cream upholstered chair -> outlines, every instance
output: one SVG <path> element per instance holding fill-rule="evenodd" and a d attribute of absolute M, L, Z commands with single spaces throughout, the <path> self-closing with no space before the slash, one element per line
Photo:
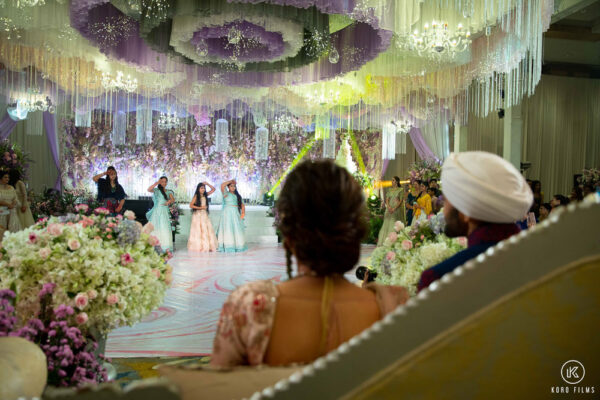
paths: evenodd
<path fill-rule="evenodd" d="M 250 399 L 372 399 L 549 398 L 555 390 L 579 390 L 600 392 L 600 342 L 598 335 L 600 314 L 600 204 L 588 200 L 584 203 L 571 206 L 552 214 L 548 220 L 534 228 L 500 243 L 446 276 L 380 322 L 327 355 L 271 387 L 256 392 Z M 571 360 L 578 360 L 588 372 L 579 383 L 572 385 L 562 379 L 562 365 Z"/>
<path fill-rule="evenodd" d="M 0 337 L 0 399 L 5 400 L 16 400 L 19 398 L 28 398 L 41 396 L 47 381 L 47 363 L 45 354 L 37 345 L 25 339 L 18 337 Z"/>

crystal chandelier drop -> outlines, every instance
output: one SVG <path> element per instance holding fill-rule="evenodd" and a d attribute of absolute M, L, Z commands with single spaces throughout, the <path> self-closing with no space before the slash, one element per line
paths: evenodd
<path fill-rule="evenodd" d="M 458 24 L 454 31 L 449 28 L 447 22 L 432 21 L 431 25 L 427 23 L 423 26 L 423 31 L 416 30 L 402 40 L 400 45 L 408 50 L 415 51 L 421 56 L 432 58 L 440 58 L 444 56 L 453 57 L 462 52 L 468 49 L 469 45 L 472 43 L 470 31 L 464 29 L 462 24 Z"/>
<path fill-rule="evenodd" d="M 180 125 L 180 120 L 177 116 L 176 110 L 173 114 L 169 108 L 166 113 L 160 113 L 158 121 L 158 128 L 164 130 L 172 129 Z"/>
<path fill-rule="evenodd" d="M 118 71 L 116 77 L 112 79 L 111 75 L 105 72 L 102 75 L 102 80 L 101 80 L 103 87 L 107 90 L 123 90 L 130 93 L 136 90 L 138 86 L 138 82 L 137 79 L 131 79 L 130 75 L 124 76 L 123 72 Z"/>

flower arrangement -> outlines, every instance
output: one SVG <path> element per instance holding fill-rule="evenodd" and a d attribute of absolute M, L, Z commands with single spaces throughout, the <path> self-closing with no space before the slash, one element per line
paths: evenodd
<path fill-rule="evenodd" d="M 129 196 L 136 195 L 134 188 L 140 177 L 151 171 L 158 171 L 150 178 L 156 180 L 160 175 L 160 171 L 168 171 L 169 181 L 176 189 L 176 198 L 189 198 L 195 187 L 197 179 L 188 179 L 200 170 L 207 181 L 222 182 L 231 178 L 230 170 L 237 171 L 239 181 L 251 182 L 256 189 L 256 196 L 271 189 L 289 167 L 313 135 L 300 130 L 295 135 L 270 132 L 268 146 L 269 159 L 265 160 L 255 160 L 255 125 L 243 123 L 243 119 L 229 118 L 231 132 L 237 132 L 229 136 L 229 151 L 225 153 L 217 152 L 215 146 L 214 122 L 207 126 L 190 128 L 184 124 L 169 131 L 161 131 L 154 124 L 151 144 L 135 144 L 136 133 L 135 116 L 130 115 L 127 130 L 126 146 L 114 145 L 110 139 L 112 127 L 101 119 L 94 119 L 91 128 L 75 127 L 73 119 L 66 119 L 62 121 L 66 134 L 61 148 L 62 178 L 64 185 L 69 188 L 86 186 L 93 191 L 90 171 L 106 170 L 107 165 L 114 165 L 119 172 L 119 179 Z M 373 176 L 382 169 L 380 132 L 356 132 L 357 147 L 361 150 L 366 171 Z M 318 141 L 304 157 L 310 159 L 322 158 L 322 142 Z M 338 134 L 336 148 L 342 145 L 342 138 Z"/>
<path fill-rule="evenodd" d="M 442 212 L 426 221 L 417 221 L 410 227 L 405 227 L 401 221 L 396 221 L 394 231 L 390 233 L 383 246 L 376 248 L 372 254 L 369 263 L 369 269 L 377 271 L 376 281 L 380 283 L 398 285 L 406 287 L 412 295 L 416 294 L 416 287 L 422 272 L 427 269 L 452 256 L 466 247 L 466 238 L 451 239 L 442 233 L 445 225 Z"/>
<path fill-rule="evenodd" d="M 35 220 L 45 217 L 64 215 L 71 213 L 75 213 L 80 212 L 75 208 L 79 205 L 87 205 L 86 213 L 91 213 L 94 209 L 98 208 L 100 204 L 92 193 L 84 189 L 78 189 L 64 190 L 62 193 L 52 189 L 48 189 L 40 196 L 33 196 L 31 203 L 31 210 Z"/>
<path fill-rule="evenodd" d="M 179 203 L 175 202 L 170 205 L 169 208 L 171 221 L 171 225 L 172 231 L 177 235 L 180 231 L 180 223 L 179 219 L 181 214 L 181 210 L 179 206 Z"/>
<path fill-rule="evenodd" d="M 373 176 L 372 176 L 365 172 L 365 173 L 359 172 L 361 171 L 356 171 L 353 175 L 354 177 L 358 182 L 361 187 L 366 190 L 371 191 L 374 185 L 374 180 Z"/>
<path fill-rule="evenodd" d="M 40 309 L 37 315 L 33 316 L 18 328 L 14 305 L 16 295 L 12 290 L 0 290 L 0 336 L 16 336 L 24 338 L 38 345 L 46 356 L 48 368 L 48 385 L 57 386 L 78 386 L 85 383 L 94 383 L 107 381 L 106 371 L 99 361 L 104 359 L 104 355 L 96 356 L 94 352 L 98 345 L 92 336 L 86 338 L 78 327 L 73 325 L 74 308 L 64 304 L 52 309 L 52 296 L 56 285 L 47 282 L 38 293 L 38 301 L 40 305 Z M 81 319 L 80 315 L 86 313 L 78 313 L 75 319 Z"/>
<path fill-rule="evenodd" d="M 39 285 L 45 283 L 56 283 L 53 299 L 53 306 L 64 304 L 77 310 L 76 319 L 84 332 L 92 327 L 103 334 L 119 326 L 134 324 L 162 303 L 167 288 L 172 280 L 172 271 L 167 262 L 171 254 L 162 252 L 158 239 L 150 234 L 151 225 L 143 227 L 135 221 L 133 212 L 127 211 L 124 216 L 110 217 L 106 208 L 97 208 L 91 216 L 84 215 L 87 205 L 80 205 L 80 214 L 69 214 L 42 220 L 33 226 L 21 231 L 5 235 L 0 252 L 0 280 L 2 287 L 13 289 L 17 293 L 16 314 L 24 318 L 37 314 Z"/>
<path fill-rule="evenodd" d="M 600 170 L 595 168 L 592 168 L 588 169 L 584 169 L 582 173 L 581 179 L 581 183 L 584 185 L 589 185 L 594 186 L 596 183 L 600 182 Z"/>
<path fill-rule="evenodd" d="M 11 144 L 8 140 L 0 141 L 0 169 L 6 170 L 15 169 L 20 172 L 22 179 L 26 178 L 29 165 L 32 161 L 28 152 L 24 152 L 17 144 Z"/>
<path fill-rule="evenodd" d="M 418 180 L 427 181 L 427 182 L 435 178 L 439 183 L 441 174 L 441 164 L 438 160 L 426 159 L 414 163 L 408 168 L 409 176 L 410 181 L 413 183 Z"/>

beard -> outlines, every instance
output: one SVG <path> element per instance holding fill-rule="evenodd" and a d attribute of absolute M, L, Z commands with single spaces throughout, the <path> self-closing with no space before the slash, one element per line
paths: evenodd
<path fill-rule="evenodd" d="M 468 224 L 460 219 L 458 210 L 453 208 L 452 208 L 446 218 L 446 224 L 444 232 L 447 236 L 452 238 L 457 237 L 466 236 L 468 232 Z"/>

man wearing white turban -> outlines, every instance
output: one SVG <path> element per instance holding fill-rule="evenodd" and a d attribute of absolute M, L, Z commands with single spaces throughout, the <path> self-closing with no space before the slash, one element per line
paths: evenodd
<path fill-rule="evenodd" d="M 521 231 L 515 222 L 523 218 L 533 203 L 533 194 L 528 184 L 519 171 L 511 164 L 497 155 L 484 152 L 464 152 L 451 154 L 444 162 L 441 175 L 442 189 L 445 201 L 443 210 L 446 222 L 445 233 L 450 237 L 468 236 L 468 248 L 439 264 L 424 271 L 418 285 L 418 291 L 428 286 L 433 282 L 503 240 Z"/>

